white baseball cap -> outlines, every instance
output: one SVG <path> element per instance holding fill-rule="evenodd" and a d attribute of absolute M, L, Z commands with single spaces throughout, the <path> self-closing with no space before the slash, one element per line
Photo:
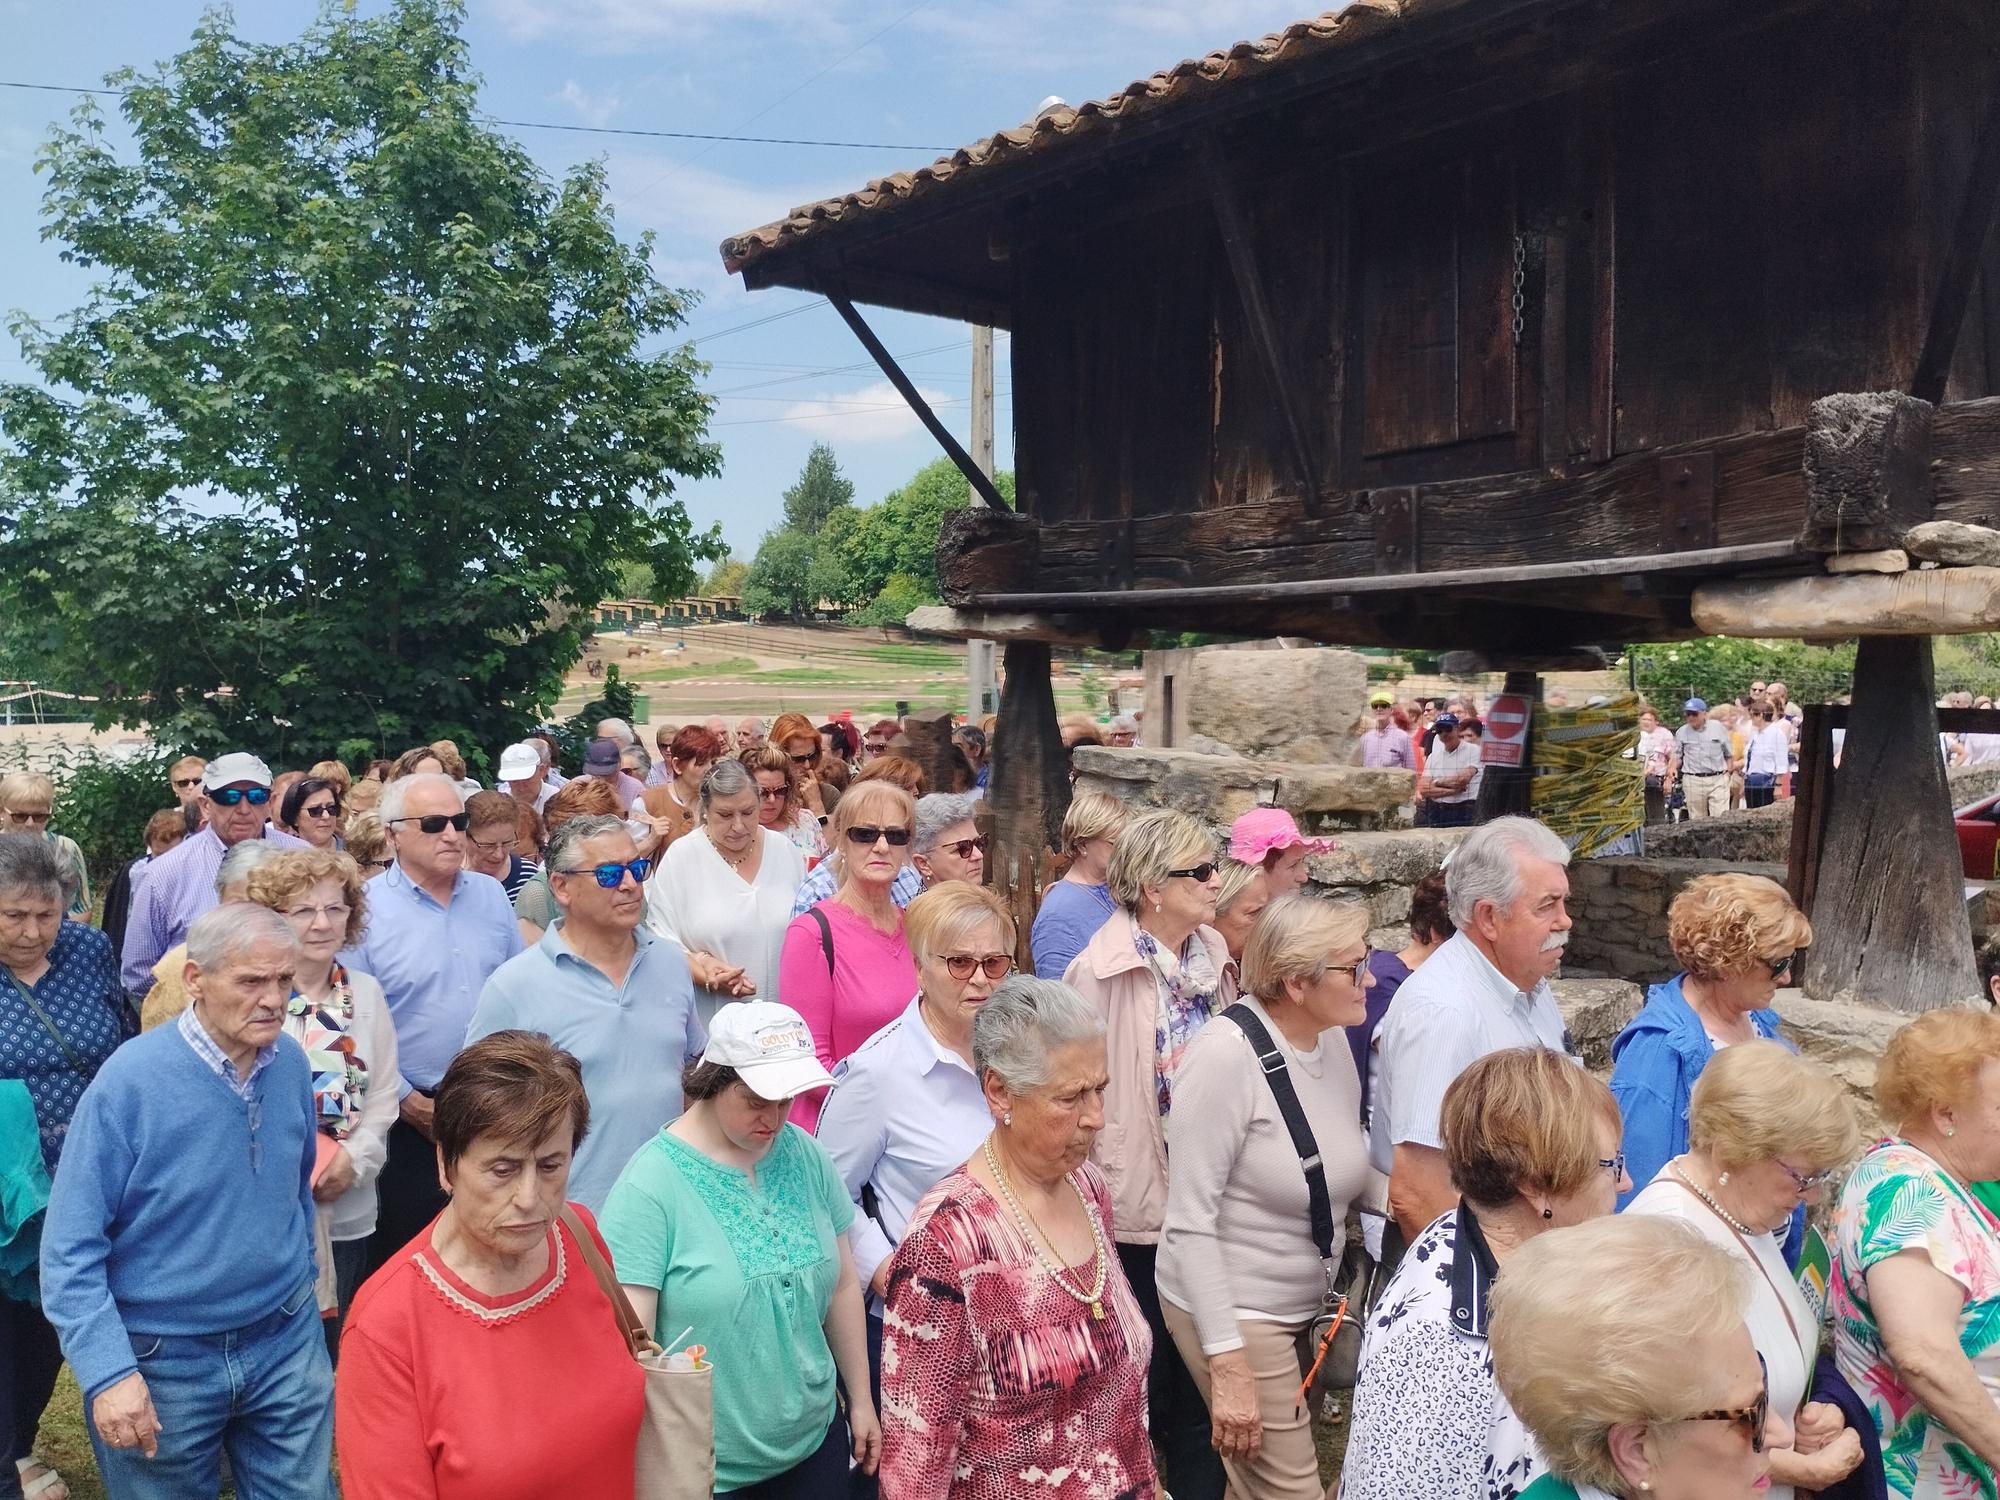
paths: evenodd
<path fill-rule="evenodd" d="M 209 762 L 203 772 L 202 783 L 204 790 L 214 790 L 238 783 L 244 783 L 269 789 L 274 777 L 265 762 L 253 754 L 246 752 L 231 752 Z"/>
<path fill-rule="evenodd" d="M 731 1067 L 751 1093 L 770 1101 L 788 1100 L 812 1089 L 833 1084 L 833 1077 L 817 1059 L 812 1034 L 800 1015 L 790 1007 L 771 1001 L 747 1000 L 723 1004 L 710 1023 L 708 1040 L 700 1061 Z"/>
<path fill-rule="evenodd" d="M 503 781 L 524 780 L 533 776 L 541 769 L 541 760 L 534 745 L 527 742 L 517 742 L 506 747 L 501 754 L 498 766 L 498 778 Z"/>

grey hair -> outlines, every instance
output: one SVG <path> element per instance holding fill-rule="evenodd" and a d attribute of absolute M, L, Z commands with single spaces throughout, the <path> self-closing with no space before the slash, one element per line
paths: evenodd
<path fill-rule="evenodd" d="M 612 733 L 606 737 L 616 738 L 627 746 L 637 744 L 637 737 L 631 725 L 621 718 L 609 717 L 598 721 L 597 728 L 600 734 L 604 733 L 606 726 L 610 726 Z"/>
<path fill-rule="evenodd" d="M 1571 851 L 1558 835 L 1533 818 L 1507 815 L 1480 826 L 1452 851 L 1445 874 L 1448 909 L 1454 924 L 1462 929 L 1470 927 L 1476 904 L 1486 900 L 1505 911 L 1520 897 L 1523 882 L 1519 865 L 1521 857 L 1546 860 L 1565 867 L 1570 863 Z"/>
<path fill-rule="evenodd" d="M 215 890 L 218 898 L 227 900 L 225 893 L 230 886 L 246 882 L 254 869 L 268 859 L 284 851 L 279 845 L 262 838 L 243 840 L 227 849 L 216 871 Z"/>
<path fill-rule="evenodd" d="M 912 846 L 914 852 L 928 852 L 939 844 L 945 831 L 956 824 L 976 819 L 977 801 L 967 794 L 938 792 L 920 797 L 916 803 L 915 829 Z"/>
<path fill-rule="evenodd" d="M 715 798 L 738 795 L 745 792 L 756 793 L 758 789 L 750 770 L 737 758 L 725 754 L 714 763 L 704 777 L 698 795 L 698 812 L 705 817 Z"/>
<path fill-rule="evenodd" d="M 234 901 L 217 906 L 198 917 L 188 930 L 186 941 L 187 959 L 204 971 L 222 968 L 231 960 L 263 942 L 280 943 L 295 956 L 300 948 L 298 938 L 287 920 L 273 909 L 251 901 Z"/>
<path fill-rule="evenodd" d="M 458 807 L 462 811 L 464 803 L 464 792 L 457 782 L 442 773 L 416 773 L 389 782 L 385 785 L 377 811 L 385 827 L 403 818 L 408 795 L 411 790 L 429 786 L 449 789 L 457 800 Z"/>
<path fill-rule="evenodd" d="M 577 847 L 587 840 L 610 834 L 631 832 L 623 817 L 613 814 L 582 814 L 563 821 L 549 837 L 544 858 L 544 866 L 551 875 L 567 871 L 570 857 Z"/>
<path fill-rule="evenodd" d="M 0 834 L 0 895 L 24 891 L 52 898 L 66 905 L 68 900 L 62 869 L 50 845 L 38 834 Z"/>
<path fill-rule="evenodd" d="M 1073 988 L 1058 981 L 1017 973 L 1002 982 L 978 1009 L 973 1022 L 972 1041 L 975 1072 L 983 1080 L 990 1070 L 1013 1093 L 1025 1092 L 1049 1083 L 1050 1054 L 1063 1047 L 1102 1038 L 1106 1025 L 1098 1011 Z"/>
<path fill-rule="evenodd" d="M 1107 727 L 1114 732 L 1129 732 L 1136 735 L 1139 731 L 1139 722 L 1136 717 L 1130 714 L 1120 714 L 1111 718 Z"/>

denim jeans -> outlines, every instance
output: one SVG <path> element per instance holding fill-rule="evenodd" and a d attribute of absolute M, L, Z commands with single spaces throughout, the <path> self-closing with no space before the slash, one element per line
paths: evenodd
<path fill-rule="evenodd" d="M 132 1348 L 161 1425 L 156 1458 L 147 1459 L 135 1448 L 112 1448 L 99 1437 L 92 1422 L 91 1438 L 105 1487 L 112 1500 L 172 1500 L 217 1495 L 221 1485 L 220 1456 L 228 1455 L 239 1500 L 330 1500 L 333 1380 L 310 1278 L 277 1311 L 246 1327 L 214 1335 L 185 1336 L 131 1335 Z"/>

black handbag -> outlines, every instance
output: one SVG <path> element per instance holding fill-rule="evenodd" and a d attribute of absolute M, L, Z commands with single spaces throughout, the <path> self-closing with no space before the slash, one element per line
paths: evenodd
<path fill-rule="evenodd" d="M 1302 1376 L 1298 1403 L 1320 1420 L 1331 1420 L 1338 1413 L 1338 1393 L 1355 1387 L 1362 1339 L 1362 1319 L 1375 1294 L 1376 1263 L 1359 1244 L 1349 1244 L 1344 1224 L 1336 1225 L 1319 1149 L 1294 1088 L 1285 1059 L 1256 1013 L 1238 1002 L 1222 1013 L 1245 1033 L 1300 1159 L 1308 1189 L 1311 1231 L 1326 1281 L 1320 1309 L 1295 1340 Z M 1342 1254 L 1334 1252 L 1337 1232 L 1342 1244 Z"/>

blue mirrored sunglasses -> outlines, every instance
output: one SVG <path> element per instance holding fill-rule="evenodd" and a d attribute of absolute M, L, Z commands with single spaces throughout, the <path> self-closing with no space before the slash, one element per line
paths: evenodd
<path fill-rule="evenodd" d="M 224 807 L 233 807 L 246 800 L 253 806 L 263 806 L 269 802 L 271 794 L 269 788 L 259 787 L 244 788 L 226 787 L 208 791 L 206 795 L 213 802 Z"/>
<path fill-rule="evenodd" d="M 653 862 L 647 858 L 638 858 L 628 862 L 609 862 L 590 867 L 574 867 L 556 872 L 561 874 L 590 873 L 601 888 L 607 890 L 617 889 L 622 883 L 625 875 L 629 872 L 635 883 L 643 883 L 649 872 Z"/>

